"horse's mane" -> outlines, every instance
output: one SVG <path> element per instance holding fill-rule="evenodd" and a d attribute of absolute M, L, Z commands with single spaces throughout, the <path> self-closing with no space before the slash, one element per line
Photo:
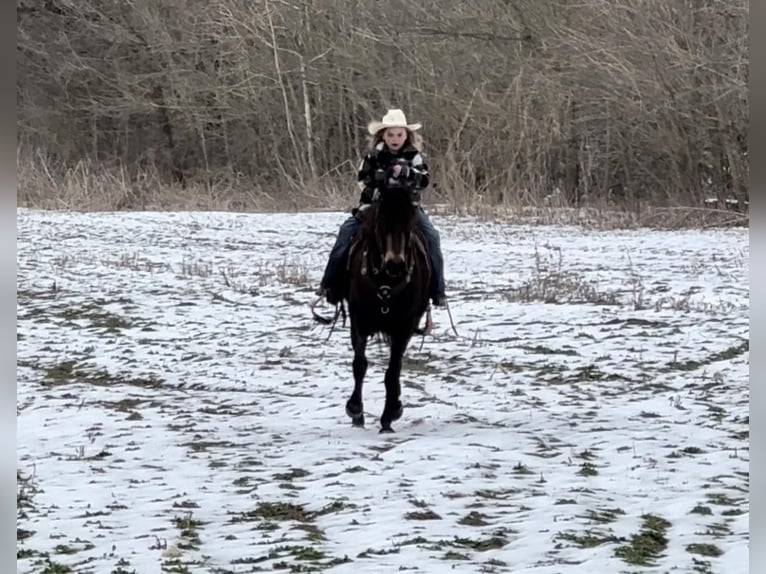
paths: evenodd
<path fill-rule="evenodd" d="M 412 204 L 409 189 L 401 186 L 387 188 L 381 192 L 381 198 L 369 207 L 361 225 L 360 236 L 374 238 L 379 224 L 388 225 L 393 224 L 402 229 L 408 229 L 416 231 L 415 218 L 417 207 Z"/>

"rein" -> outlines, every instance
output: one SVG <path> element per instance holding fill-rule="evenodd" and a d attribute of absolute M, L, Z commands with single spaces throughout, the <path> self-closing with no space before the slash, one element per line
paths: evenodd
<path fill-rule="evenodd" d="M 346 313 L 345 306 L 342 301 L 336 304 L 335 314 L 331 317 L 322 316 L 315 309 L 317 305 L 323 298 L 319 297 L 311 303 L 310 308 L 314 319 L 321 324 L 326 325 L 330 324 L 331 326 L 330 332 L 327 339 L 331 336 L 339 317 L 342 316 L 342 326 L 345 327 L 346 319 Z"/>
<path fill-rule="evenodd" d="M 384 259 L 385 255 L 384 242 L 378 220 L 379 215 L 376 211 L 374 222 L 366 238 L 352 241 L 346 261 L 346 272 L 350 271 L 351 262 L 357 249 L 362 249 L 359 273 L 370 280 L 375 287 L 375 293 L 379 308 L 380 315 L 385 316 L 391 312 L 391 302 L 411 286 L 417 258 L 420 253 L 424 256 L 426 268 L 428 265 L 427 250 L 422 239 L 410 229 L 407 230 L 404 272 L 400 277 L 390 277 L 386 272 Z M 321 315 L 314 309 L 321 299 L 321 296 L 311 304 L 311 310 L 314 320 L 325 325 L 331 324 L 333 329 L 341 313 L 345 327 L 346 312 L 343 300 L 336 304 L 335 314 L 331 317 Z M 416 326 L 413 333 L 423 336 L 431 332 L 433 324 L 430 303 L 426 309 L 426 323 L 423 329 Z M 371 213 L 364 216 L 370 217 Z"/>

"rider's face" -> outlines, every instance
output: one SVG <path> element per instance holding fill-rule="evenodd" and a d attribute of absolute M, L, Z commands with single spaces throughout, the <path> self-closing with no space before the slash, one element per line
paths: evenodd
<path fill-rule="evenodd" d="M 383 135 L 383 140 L 388 148 L 393 151 L 398 151 L 404 144 L 407 138 L 407 130 L 404 128 L 394 127 L 392 128 L 387 128 Z"/>

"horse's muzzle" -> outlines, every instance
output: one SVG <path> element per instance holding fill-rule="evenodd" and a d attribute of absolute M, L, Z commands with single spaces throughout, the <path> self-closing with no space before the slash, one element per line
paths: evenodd
<path fill-rule="evenodd" d="M 384 269 L 387 275 L 392 278 L 396 278 L 400 277 L 404 275 L 406 271 L 406 265 L 404 260 L 398 257 L 394 258 L 386 258 Z"/>

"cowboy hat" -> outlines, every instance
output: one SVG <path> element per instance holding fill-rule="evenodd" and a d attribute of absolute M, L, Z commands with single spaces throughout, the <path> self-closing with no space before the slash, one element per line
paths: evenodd
<path fill-rule="evenodd" d="M 371 135 L 374 135 L 383 129 L 395 127 L 405 128 L 411 131 L 416 131 L 422 127 L 421 123 L 408 124 L 404 112 L 400 109 L 391 109 L 383 116 L 382 121 L 373 121 L 369 123 L 368 130 Z"/>

